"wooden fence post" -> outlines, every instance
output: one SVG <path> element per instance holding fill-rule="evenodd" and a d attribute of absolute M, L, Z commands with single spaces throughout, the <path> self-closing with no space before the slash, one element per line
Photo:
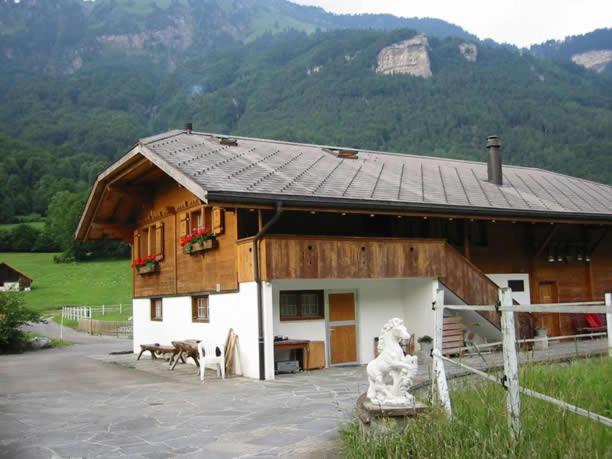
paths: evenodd
<path fill-rule="evenodd" d="M 608 343 L 608 353 L 609 357 L 612 357 L 612 313 L 607 311 L 606 316 L 607 327 Z M 607 308 L 612 307 L 612 293 L 605 293 L 605 304 Z"/>
<path fill-rule="evenodd" d="M 103 303 L 102 308 L 102 314 L 104 317 L 105 313 L 105 306 Z"/>
<path fill-rule="evenodd" d="M 520 400 L 518 366 L 518 361 L 516 347 L 514 312 L 511 310 L 513 305 L 512 292 L 510 288 L 501 288 L 499 291 L 499 298 L 502 308 L 501 317 L 504 370 L 504 376 L 505 380 L 504 385 L 507 391 L 507 405 L 509 426 L 512 437 L 514 441 L 518 440 L 521 431 L 520 410 Z"/>
<path fill-rule="evenodd" d="M 434 306 L 434 327 L 433 348 L 432 355 L 433 359 L 432 370 L 432 402 L 438 401 L 443 407 L 448 417 L 452 417 L 452 411 L 445 372 L 444 363 L 440 357 L 443 345 L 444 304 L 444 289 L 437 289 Z"/>

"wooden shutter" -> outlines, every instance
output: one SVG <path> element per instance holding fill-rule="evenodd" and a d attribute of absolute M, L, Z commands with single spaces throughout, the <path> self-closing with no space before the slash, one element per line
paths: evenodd
<path fill-rule="evenodd" d="M 155 226 L 155 241 L 156 257 L 164 257 L 164 223 L 157 223 Z"/>
<path fill-rule="evenodd" d="M 187 226 L 188 220 L 187 222 L 189 213 L 184 213 L 180 215 L 179 228 L 179 236 L 183 236 L 187 235 L 188 231 L 187 230 L 188 224 Z"/>
<path fill-rule="evenodd" d="M 137 231 L 135 231 L 134 234 L 132 249 L 133 257 L 134 260 L 140 258 L 140 233 Z"/>
<path fill-rule="evenodd" d="M 212 213 L 212 229 L 215 234 L 219 234 L 223 233 L 224 229 L 224 210 L 220 208 L 214 207 Z"/>

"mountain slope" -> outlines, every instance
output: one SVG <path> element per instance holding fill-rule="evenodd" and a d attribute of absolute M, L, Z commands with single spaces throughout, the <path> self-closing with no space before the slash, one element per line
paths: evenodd
<path fill-rule="evenodd" d="M 539 45 L 535 45 L 530 48 L 530 52 L 536 56 L 542 58 L 560 61 L 570 61 L 586 68 L 605 75 L 612 76 L 612 28 L 605 28 L 596 30 L 586 34 L 575 36 L 570 36 L 563 40 L 551 40 Z"/>
<path fill-rule="evenodd" d="M 461 39 L 430 39 L 428 52 L 433 76 L 428 79 L 402 75 L 382 76 L 374 72 L 380 48 L 412 36 L 414 32 L 338 31 L 306 37 L 295 33 L 276 40 L 260 41 L 250 46 L 203 61 L 190 61 L 172 76 L 174 97 L 165 101 L 154 126 L 158 130 L 180 125 L 182 120 L 192 120 L 197 129 L 276 138 L 474 159 L 484 159 L 484 139 L 493 132 L 502 136 L 505 145 L 505 160 L 512 163 L 542 167 L 608 182 L 612 181 L 611 161 L 608 152 L 612 147 L 612 83 L 575 67 L 562 66 L 502 49 L 478 46 L 476 62 L 469 61 L 460 51 Z M 203 89 L 201 93 L 193 93 L 194 84 Z"/>

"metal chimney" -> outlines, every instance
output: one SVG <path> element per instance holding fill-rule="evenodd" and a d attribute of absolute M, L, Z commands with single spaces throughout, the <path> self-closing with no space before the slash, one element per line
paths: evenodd
<path fill-rule="evenodd" d="M 192 123 L 186 123 L 185 126 L 185 130 L 187 134 L 191 134 L 192 133 L 192 129 L 193 127 Z"/>
<path fill-rule="evenodd" d="M 494 135 L 487 137 L 488 161 L 488 182 L 498 185 L 503 185 L 501 145 L 498 137 Z"/>

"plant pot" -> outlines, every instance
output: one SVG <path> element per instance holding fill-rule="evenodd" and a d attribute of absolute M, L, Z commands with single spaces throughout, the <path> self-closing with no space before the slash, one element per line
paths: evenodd
<path fill-rule="evenodd" d="M 547 328 L 535 328 L 534 346 L 533 346 L 534 350 L 548 350 L 548 343 Z"/>
<path fill-rule="evenodd" d="M 185 245 L 183 249 L 185 254 L 192 255 L 205 252 L 205 251 L 214 249 L 218 248 L 218 241 L 215 239 L 210 239 L 201 243 L 197 243 L 189 244 Z"/>
<path fill-rule="evenodd" d="M 160 271 L 160 265 L 157 263 L 153 264 L 150 264 L 139 267 L 136 268 L 138 274 L 140 275 L 144 275 L 156 273 Z"/>

